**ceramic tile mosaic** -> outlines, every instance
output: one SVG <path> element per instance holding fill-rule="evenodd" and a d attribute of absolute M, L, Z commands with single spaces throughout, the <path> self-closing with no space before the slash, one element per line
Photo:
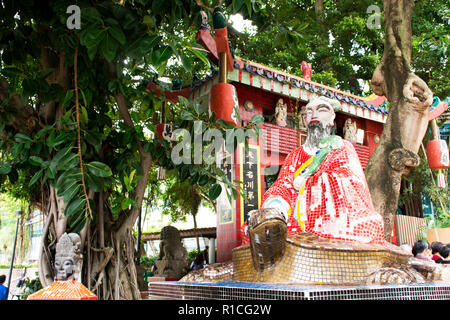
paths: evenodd
<path fill-rule="evenodd" d="M 97 300 L 96 295 L 89 290 L 81 283 L 72 279 L 67 281 L 56 281 L 51 284 L 47 287 L 40 290 L 28 296 L 27 300 Z"/>
<path fill-rule="evenodd" d="M 300 192 L 294 189 L 294 180 L 303 170 L 307 170 L 312 158 L 301 146 L 289 154 L 285 161 L 275 182 L 263 196 L 261 207 L 264 208 L 268 202 L 277 198 L 289 208 L 288 229 L 289 235 L 304 231 L 312 233 L 324 238 L 331 239 L 377 243 L 384 244 L 383 223 L 382 216 L 374 210 L 369 190 L 356 152 L 352 144 L 344 140 L 343 147 L 328 154 L 313 176 L 306 177 Z M 246 231 L 246 226 L 243 226 L 243 244 L 249 243 Z"/>
<path fill-rule="evenodd" d="M 450 300 L 450 283 L 429 283 L 421 285 L 346 286 L 301 285 L 255 283 L 235 282 L 201 283 L 196 284 L 179 282 L 155 282 L 150 284 L 149 289 L 149 294 L 153 299 L 166 298 L 185 300 L 264 300 Z"/>
<path fill-rule="evenodd" d="M 241 246 L 233 249 L 233 280 L 247 282 L 295 283 L 316 284 L 365 284 L 369 276 L 380 268 L 387 264 L 405 264 L 408 260 L 410 255 L 397 248 L 387 248 L 383 245 L 358 243 L 324 239 L 310 233 L 302 233 L 288 236 L 282 259 L 278 259 L 275 264 L 266 263 L 255 267 L 249 245 Z"/>

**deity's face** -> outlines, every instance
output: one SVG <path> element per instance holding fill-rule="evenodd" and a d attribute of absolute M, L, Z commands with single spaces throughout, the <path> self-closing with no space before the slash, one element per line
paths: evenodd
<path fill-rule="evenodd" d="M 318 104 L 308 105 L 305 111 L 305 123 L 307 127 L 311 124 L 318 122 L 322 124 L 325 127 L 329 126 L 333 126 L 335 117 L 335 113 L 333 108 L 329 105 L 324 103 L 320 103 Z"/>
<path fill-rule="evenodd" d="M 74 263 L 73 259 L 66 257 L 56 257 L 55 260 L 55 269 L 56 273 L 55 278 L 57 280 L 68 280 L 68 278 L 74 274 Z"/>

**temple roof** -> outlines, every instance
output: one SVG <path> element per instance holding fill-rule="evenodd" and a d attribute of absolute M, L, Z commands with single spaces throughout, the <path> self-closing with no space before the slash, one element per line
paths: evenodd
<path fill-rule="evenodd" d="M 237 82 L 251 86 L 295 99 L 299 99 L 306 102 L 315 97 L 324 96 L 329 98 L 338 100 L 341 105 L 341 112 L 384 123 L 388 111 L 386 107 L 386 97 L 373 94 L 367 97 L 362 97 L 331 87 L 296 76 L 235 56 L 234 71 L 228 72 L 227 79 L 230 83 Z M 179 95 L 187 98 L 194 99 L 208 93 L 213 84 L 218 82 L 218 74 L 217 69 L 212 69 L 210 74 L 202 79 L 194 81 L 190 84 L 183 86 L 177 90 L 164 90 L 164 94 L 167 100 L 173 102 L 177 101 Z M 156 83 L 150 82 L 147 86 L 147 90 L 154 90 L 157 94 L 161 94 Z"/>
<path fill-rule="evenodd" d="M 335 98 L 341 102 L 345 102 L 377 112 L 387 115 L 388 111 L 385 107 L 386 101 L 386 97 L 373 94 L 367 97 L 362 97 L 331 87 L 318 83 L 271 68 L 236 56 L 234 67 L 238 70 L 244 70 L 253 75 L 257 75 L 264 78 L 276 81 L 280 83 L 290 85 L 291 87 L 302 88 L 318 95 L 331 98 Z"/>

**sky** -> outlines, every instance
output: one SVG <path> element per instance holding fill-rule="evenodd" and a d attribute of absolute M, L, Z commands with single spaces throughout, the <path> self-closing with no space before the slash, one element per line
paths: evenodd
<path fill-rule="evenodd" d="M 147 217 L 145 222 L 143 222 L 142 229 L 144 231 L 151 229 L 152 226 L 161 228 L 168 225 L 171 225 L 181 230 L 189 229 L 194 228 L 194 225 L 192 216 L 189 216 L 185 222 L 179 221 L 171 224 L 169 216 L 162 215 L 159 210 L 148 211 Z M 200 228 L 212 227 L 216 227 L 216 213 L 212 210 L 205 207 L 201 207 L 197 216 L 197 227 Z"/>

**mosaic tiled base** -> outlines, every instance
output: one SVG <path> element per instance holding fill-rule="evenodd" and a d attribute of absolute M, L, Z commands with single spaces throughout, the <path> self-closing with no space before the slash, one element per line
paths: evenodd
<path fill-rule="evenodd" d="M 233 261 L 234 265 L 233 276 L 233 281 L 253 282 L 318 284 L 367 284 L 368 277 L 383 266 L 391 264 L 406 264 L 410 255 L 400 249 L 391 249 L 381 245 L 356 243 L 333 240 L 322 239 L 310 234 L 304 233 L 289 236 L 282 259 L 278 262 L 261 270 L 256 270 L 253 263 L 250 247 L 246 245 L 233 249 Z"/>
<path fill-rule="evenodd" d="M 450 283 L 436 282 L 437 283 L 430 282 L 426 284 L 402 285 L 352 286 L 327 286 L 323 285 L 307 286 L 280 284 L 255 283 L 233 282 L 203 283 L 163 282 L 154 282 L 149 285 L 149 296 L 153 299 L 198 300 L 277 300 L 450 300 Z"/>
<path fill-rule="evenodd" d="M 47 287 L 40 290 L 28 296 L 27 300 L 97 300 L 97 297 L 81 283 L 77 281 L 73 280 L 69 280 L 65 281 L 56 281 L 51 284 Z"/>

